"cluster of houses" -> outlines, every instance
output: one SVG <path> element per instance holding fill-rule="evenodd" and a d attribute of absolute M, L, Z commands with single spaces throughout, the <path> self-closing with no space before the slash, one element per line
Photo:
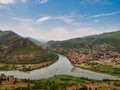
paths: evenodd
<path fill-rule="evenodd" d="M 115 63 L 120 62 L 120 53 L 108 50 L 105 50 L 104 46 L 101 50 L 99 48 L 99 51 L 96 47 L 96 49 L 82 48 L 68 48 L 56 47 L 58 48 L 54 48 L 53 51 L 57 51 L 57 52 L 65 55 L 66 56 L 74 63 L 80 64 L 88 61 L 96 61 L 104 63 L 105 61 L 105 63 L 110 62 L 117 62 Z"/>

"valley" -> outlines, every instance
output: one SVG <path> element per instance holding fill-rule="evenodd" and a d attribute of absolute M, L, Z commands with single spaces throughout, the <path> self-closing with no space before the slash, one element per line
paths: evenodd
<path fill-rule="evenodd" d="M 46 46 L 46 49 L 44 49 L 39 45 L 34 43 L 34 42 L 33 38 L 32 41 L 28 39 L 21 37 L 18 35 L 10 31 L 4 31 L 6 32 L 1 31 L 1 37 L 0 35 L 1 41 L 1 49 L 0 56 L 1 54 L 0 67 L 0 74 L 2 75 L 0 89 L 17 90 L 21 89 L 24 90 L 28 89 L 35 90 L 33 89 L 53 90 L 74 90 L 72 89 L 87 90 L 89 89 L 94 90 L 103 90 L 101 89 L 108 90 L 106 89 L 114 90 L 118 90 L 120 89 L 119 84 L 120 86 L 120 70 L 119 72 L 120 67 L 119 40 L 119 36 L 117 37 L 118 34 L 120 34 L 118 30 L 115 34 L 115 32 L 108 33 L 103 35 L 93 36 L 82 38 L 73 39 L 64 41 L 50 41 L 42 46 Z M 8 82 L 10 80 L 5 78 L 12 78 L 13 81 Z M 117 32 L 117 35 L 113 35 L 116 34 Z M 112 35 L 110 34 L 113 33 Z"/>
<path fill-rule="evenodd" d="M 76 67 L 70 62 L 68 58 L 62 55 L 59 55 L 59 59 L 54 63 L 51 65 L 41 68 L 36 69 L 31 71 L 26 71 L 22 72 L 24 71 L 14 70 L 4 70 L 0 71 L 0 74 L 4 73 L 6 75 L 13 76 L 20 79 L 28 79 L 28 78 L 33 80 L 36 79 L 34 80 L 40 79 L 52 77 L 52 76 L 57 75 L 63 74 L 66 75 L 71 75 L 77 77 L 86 77 L 91 79 L 100 80 L 107 79 L 116 80 L 120 80 L 120 78 L 118 77 L 107 74 L 98 73 L 93 71 L 88 70 L 77 67 Z"/>
<path fill-rule="evenodd" d="M 0 31 L 0 70 L 16 70 L 25 71 L 29 71 L 43 67 L 47 66 L 53 63 L 58 60 L 58 55 L 54 53 L 50 52 L 49 51 L 44 49 L 40 46 L 34 43 L 28 39 L 20 36 L 17 34 L 11 31 Z"/>
<path fill-rule="evenodd" d="M 48 49 L 50 49 L 52 51 L 65 55 L 71 62 L 75 66 L 86 69 L 102 73 L 105 73 L 117 76 L 120 76 L 120 70 L 119 72 L 120 66 L 120 36 L 120 31 L 115 31 L 117 32 L 106 33 L 98 35 L 89 36 L 82 38 L 77 38 L 64 41 L 54 41 L 48 42 Z"/>
<path fill-rule="evenodd" d="M 120 90 L 120 0 L 0 0 L 0 90 Z"/>

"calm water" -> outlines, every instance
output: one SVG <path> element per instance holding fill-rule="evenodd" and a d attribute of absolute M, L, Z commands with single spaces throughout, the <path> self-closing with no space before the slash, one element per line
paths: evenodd
<path fill-rule="evenodd" d="M 50 77 L 55 75 L 56 73 L 56 75 L 63 74 L 76 76 L 81 77 L 87 77 L 92 79 L 96 79 L 100 80 L 106 78 L 111 79 L 115 79 L 120 80 L 120 78 L 115 77 L 110 75 L 98 73 L 92 71 L 86 70 L 72 66 L 72 65 L 69 61 L 65 56 L 59 55 L 59 60 L 53 64 L 47 67 L 42 68 L 40 69 L 34 70 L 30 72 L 13 71 L 0 71 L 0 74 L 3 73 L 6 75 L 12 75 L 18 78 L 22 78 L 22 79 L 24 78 L 29 79 L 27 78 L 34 79 L 38 79 Z"/>

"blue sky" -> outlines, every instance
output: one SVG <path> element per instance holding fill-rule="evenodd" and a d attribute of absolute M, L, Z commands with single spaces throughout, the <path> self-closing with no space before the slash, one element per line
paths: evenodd
<path fill-rule="evenodd" d="M 89 35 L 98 34 L 105 32 L 109 32 L 113 31 L 120 30 L 120 0 L 0 0 L 0 29 L 3 30 L 11 30 L 25 37 L 30 37 L 35 38 L 41 40 L 64 40 L 77 37 L 81 37 Z"/>

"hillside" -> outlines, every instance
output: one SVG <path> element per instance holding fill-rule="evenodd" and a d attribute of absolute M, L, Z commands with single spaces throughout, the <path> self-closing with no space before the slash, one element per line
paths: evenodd
<path fill-rule="evenodd" d="M 95 71 L 99 72 L 106 73 L 114 75 L 120 75 L 120 70 L 119 72 L 120 66 L 120 31 L 116 31 L 116 32 L 105 33 L 98 35 L 89 36 L 81 38 L 77 38 L 63 41 L 50 41 L 47 43 L 48 47 L 47 48 L 51 50 L 64 55 L 67 56 L 74 65 L 79 67 L 84 68 Z"/>
<path fill-rule="evenodd" d="M 30 37 L 27 37 L 27 39 L 28 39 L 37 45 L 41 46 L 42 48 L 44 46 L 45 42 L 44 41 L 40 41 Z"/>
<path fill-rule="evenodd" d="M 61 47 L 76 48 L 85 47 L 89 47 L 93 46 L 97 44 L 103 44 L 104 43 L 109 44 L 115 48 L 119 51 L 120 49 L 120 31 L 116 31 L 116 32 L 105 33 L 98 35 L 94 35 L 81 38 L 69 39 L 70 40 L 60 41 L 51 41 L 47 42 L 48 47 L 55 47 L 59 44 Z"/>
<path fill-rule="evenodd" d="M 33 43 L 33 42 L 26 38 L 24 38 L 15 33 L 11 31 L 0 31 L 0 63 L 15 63 L 13 64 L 17 63 L 22 64 L 39 63 L 51 60 L 55 60 L 57 57 L 57 55 L 53 53 L 49 52 L 41 47 Z"/>
<path fill-rule="evenodd" d="M 48 46 L 47 48 L 52 50 L 57 51 L 63 54 L 67 54 L 71 52 L 72 54 L 72 52 L 75 53 L 73 52 L 84 54 L 91 54 L 91 55 L 95 57 L 91 59 L 95 59 L 96 56 L 96 58 L 107 54 L 107 55 L 109 58 L 113 51 L 114 52 L 116 53 L 113 53 L 113 54 L 113 57 L 117 56 L 115 55 L 114 54 L 119 54 L 118 55 L 120 54 L 120 31 L 116 31 L 116 32 L 105 33 L 98 35 L 94 35 L 81 38 L 77 38 L 63 41 L 51 41 L 47 42 L 47 46 Z M 69 50 L 70 48 L 70 52 L 68 52 Z M 100 56 L 97 55 L 101 54 L 100 55 Z"/>

